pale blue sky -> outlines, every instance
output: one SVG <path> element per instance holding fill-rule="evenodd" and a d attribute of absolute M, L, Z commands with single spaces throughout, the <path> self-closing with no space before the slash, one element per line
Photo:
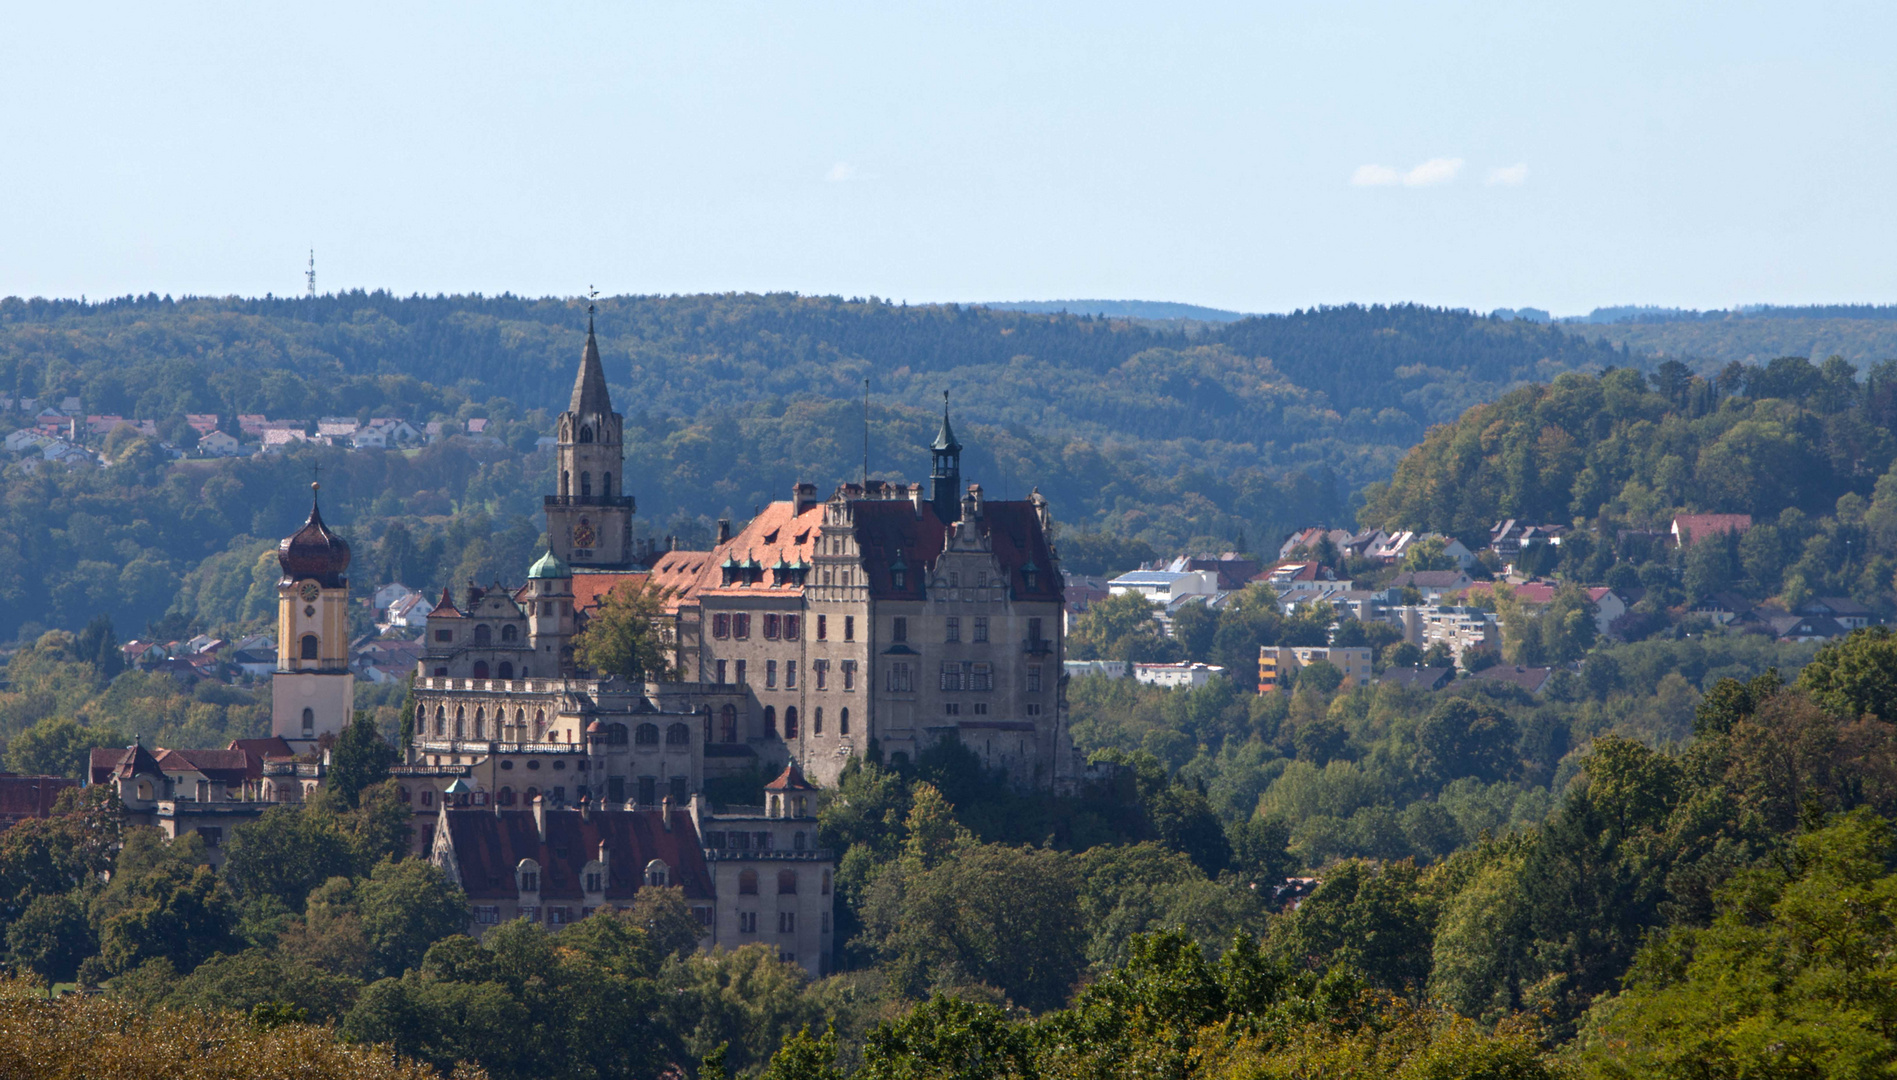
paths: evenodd
<path fill-rule="evenodd" d="M 1888 4 L 984 4 L 938 4 L 154 4 L 14 3 L 0 17 L 0 295 L 296 292 L 312 244 L 321 288 L 538 293 L 786 290 L 918 300 L 1160 298 L 1262 312 L 1328 302 L 1409 300 L 1475 308 L 1534 305 L 1569 314 L 1616 302 L 1716 307 L 1742 302 L 1897 301 L 1896 8 Z"/>

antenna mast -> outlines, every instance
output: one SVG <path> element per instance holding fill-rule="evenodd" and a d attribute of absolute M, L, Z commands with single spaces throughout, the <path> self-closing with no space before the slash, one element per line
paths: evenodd
<path fill-rule="evenodd" d="M 310 249 L 308 268 L 305 275 L 307 282 L 307 296 L 313 299 L 316 295 L 316 288 L 315 284 L 316 276 L 314 268 L 314 256 L 313 249 Z"/>

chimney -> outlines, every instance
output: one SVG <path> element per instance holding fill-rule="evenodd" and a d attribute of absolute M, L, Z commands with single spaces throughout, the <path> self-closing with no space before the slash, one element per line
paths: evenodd
<path fill-rule="evenodd" d="M 731 521 L 727 518 L 720 518 L 717 523 L 718 527 L 716 538 L 716 544 L 723 545 L 729 542 L 731 537 Z"/>
<path fill-rule="evenodd" d="M 919 520 L 921 516 L 923 501 L 923 486 L 919 483 L 911 483 L 909 487 L 909 496 L 915 515 Z"/>
<path fill-rule="evenodd" d="M 544 796 L 536 794 L 531 804 L 538 835 L 541 842 L 545 844 L 547 837 Z"/>
<path fill-rule="evenodd" d="M 818 504 L 817 489 L 815 483 L 804 482 L 797 482 L 793 488 L 793 496 L 794 514 L 801 515 Z"/>
<path fill-rule="evenodd" d="M 664 831 L 670 832 L 672 828 L 671 818 L 672 802 L 669 794 L 661 798 L 660 809 Z"/>

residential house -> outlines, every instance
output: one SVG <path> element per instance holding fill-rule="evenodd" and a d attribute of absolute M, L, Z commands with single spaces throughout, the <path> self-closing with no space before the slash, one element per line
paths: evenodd
<path fill-rule="evenodd" d="M 1110 595 L 1121 595 L 1129 592 L 1138 593 L 1154 603 L 1169 606 L 1176 601 L 1192 597 L 1210 597 L 1218 592 L 1218 574 L 1213 571 L 1180 571 L 1144 569 L 1123 574 L 1107 583 Z"/>
<path fill-rule="evenodd" d="M 1110 678 L 1124 678 L 1131 674 L 1131 662 L 1115 660 L 1068 660 L 1063 662 L 1063 674 L 1069 678 L 1079 678 L 1094 675 L 1100 675 Z"/>
<path fill-rule="evenodd" d="M 401 599 L 422 594 L 398 582 L 380 586 L 372 595 L 372 605 L 378 613 L 385 612 L 392 604 Z"/>
<path fill-rule="evenodd" d="M 281 428 L 271 428 L 262 431 L 262 444 L 259 452 L 263 454 L 279 453 L 296 443 L 313 441 L 301 431 Z"/>
<path fill-rule="evenodd" d="M 1563 538 L 1572 530 L 1568 526 L 1553 524 L 1532 525 L 1512 518 L 1496 523 L 1491 529 L 1489 547 L 1506 563 L 1514 563 L 1523 549 L 1542 545 L 1559 546 Z"/>
<path fill-rule="evenodd" d="M 1607 636 L 1613 623 L 1626 613 L 1630 605 L 1621 595 L 1611 588 L 1597 586 L 1584 588 L 1586 596 L 1596 609 L 1595 621 L 1598 634 Z M 1510 587 L 1513 597 L 1526 607 L 1538 608 L 1551 603 L 1559 587 L 1555 583 L 1536 581 Z M 1495 588 L 1493 582 L 1474 582 L 1464 594 L 1470 598 L 1492 594 Z"/>
<path fill-rule="evenodd" d="M 1162 663 L 1135 662 L 1132 666 L 1135 680 L 1140 683 L 1171 688 L 1197 688 L 1226 673 L 1224 667 L 1196 662 Z"/>
<path fill-rule="evenodd" d="M 1419 592 L 1426 603 L 1438 603 L 1446 596 L 1464 592 L 1475 582 L 1462 570 L 1444 570 L 1439 571 L 1408 571 L 1400 573 L 1388 584 L 1388 588 L 1400 594 L 1402 590 L 1413 587 Z"/>
<path fill-rule="evenodd" d="M 1063 571 L 1065 603 L 1063 618 L 1065 630 L 1071 632 L 1077 619 L 1086 613 L 1093 603 L 1109 598 L 1112 594 L 1108 581 L 1102 577 L 1084 575 Z"/>
<path fill-rule="evenodd" d="M 1718 625 L 1727 625 L 1744 618 L 1754 610 L 1755 605 L 1738 593 L 1726 591 L 1712 594 L 1689 607 L 1689 613 L 1705 616 Z"/>
<path fill-rule="evenodd" d="M 1455 669 L 1448 667 L 1392 667 L 1385 669 L 1379 680 L 1380 684 L 1396 686 L 1400 688 L 1433 691 L 1443 689 L 1455 681 Z"/>
<path fill-rule="evenodd" d="M 1299 670 L 1320 661 L 1329 663 L 1344 674 L 1343 686 L 1352 686 L 1370 679 L 1373 672 L 1373 653 L 1368 647 L 1302 646 L 1261 646 L 1260 651 L 1258 693 L 1262 695 L 1290 688 Z"/>
<path fill-rule="evenodd" d="M 1526 667 L 1517 665 L 1495 664 L 1473 674 L 1471 678 L 1475 680 L 1513 685 L 1525 690 L 1534 695 L 1539 695 L 1546 688 L 1554 669 L 1549 667 Z"/>
<path fill-rule="evenodd" d="M 1330 567 L 1312 560 L 1299 560 L 1279 563 L 1255 576 L 1252 580 L 1272 586 L 1285 610 L 1310 601 L 1320 595 L 1351 589 L 1350 579 L 1340 579 Z"/>
<path fill-rule="evenodd" d="M 1800 605 L 1795 614 L 1806 615 L 1827 616 L 1849 631 L 1863 628 L 1881 621 L 1868 607 L 1846 597 L 1819 597 Z"/>
<path fill-rule="evenodd" d="M 200 437 L 197 449 L 206 456 L 227 457 L 241 455 L 242 447 L 238 440 L 224 431 L 214 429 Z"/>
<path fill-rule="evenodd" d="M 350 446 L 354 437 L 362 426 L 353 418 L 337 418 L 325 417 L 318 421 L 315 441 L 326 443 L 335 446 Z"/>
<path fill-rule="evenodd" d="M 188 426 L 195 430 L 201 438 L 218 429 L 219 421 L 217 414 L 185 414 L 185 420 Z"/>
<path fill-rule="evenodd" d="M 1316 553 L 1320 544 L 1327 539 L 1339 549 L 1351 541 L 1353 534 L 1346 529 L 1327 529 L 1320 527 L 1309 527 L 1295 532 L 1281 544 L 1278 554 L 1279 560 L 1290 560 L 1296 558 L 1300 548 L 1307 557 Z"/>
<path fill-rule="evenodd" d="M 1821 642 L 1844 636 L 1849 632 L 1845 627 L 1830 616 L 1783 614 L 1764 617 L 1756 624 L 1780 641 L 1800 643 Z"/>
<path fill-rule="evenodd" d="M 1675 516 L 1670 531 L 1670 535 L 1675 545 L 1682 548 L 1689 546 L 1698 540 L 1724 533 L 1734 533 L 1742 535 L 1752 527 L 1752 517 L 1748 514 L 1695 514 Z"/>
<path fill-rule="evenodd" d="M 422 594 L 417 593 L 396 601 L 388 606 L 385 616 L 387 625 L 404 628 L 419 628 L 425 625 L 427 616 L 432 606 Z"/>
<path fill-rule="evenodd" d="M 1208 554 L 1177 557 L 1164 568 L 1170 571 L 1187 572 L 1214 572 L 1217 576 L 1217 590 L 1223 592 L 1240 591 L 1264 568 L 1260 562 L 1229 551 L 1215 556 Z"/>
<path fill-rule="evenodd" d="M 1419 542 L 1433 540 L 1441 543 L 1444 555 L 1453 560 L 1458 568 L 1465 571 L 1471 568 L 1476 561 L 1475 555 L 1457 539 L 1439 534 L 1404 531 L 1386 535 L 1381 541 L 1369 547 L 1366 557 L 1390 565 L 1401 563 Z"/>
<path fill-rule="evenodd" d="M 11 433 L 3 440 L 6 451 L 17 453 L 28 450 L 37 449 L 47 441 L 48 437 L 36 429 L 22 428 Z"/>

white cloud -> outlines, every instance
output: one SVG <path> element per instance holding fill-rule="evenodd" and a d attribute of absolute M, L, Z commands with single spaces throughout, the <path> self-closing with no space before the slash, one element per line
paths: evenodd
<path fill-rule="evenodd" d="M 1404 175 L 1402 182 L 1406 186 L 1429 186 L 1451 182 L 1458 175 L 1464 164 L 1463 158 L 1434 158 L 1417 165 Z"/>
<path fill-rule="evenodd" d="M 1368 164 L 1357 168 L 1353 174 L 1350 182 L 1354 186 L 1362 187 L 1395 185 L 1401 182 L 1401 174 L 1395 169 L 1387 166 Z"/>
<path fill-rule="evenodd" d="M 1528 176 L 1528 166 L 1524 163 L 1518 163 L 1510 166 L 1492 169 L 1487 175 L 1485 181 L 1486 185 L 1518 186 L 1524 183 Z"/>
<path fill-rule="evenodd" d="M 845 162 L 837 162 L 830 168 L 825 177 L 827 182 L 837 183 L 853 181 L 861 178 L 859 171 L 855 166 Z"/>

